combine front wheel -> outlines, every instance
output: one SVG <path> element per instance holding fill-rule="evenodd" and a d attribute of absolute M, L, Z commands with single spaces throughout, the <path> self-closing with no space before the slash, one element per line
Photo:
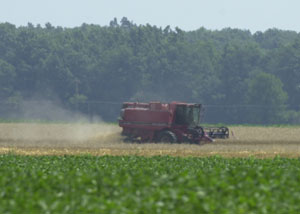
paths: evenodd
<path fill-rule="evenodd" d="M 159 140 L 160 142 L 169 143 L 175 143 L 177 140 L 176 136 L 173 132 L 169 131 L 163 131 L 160 135 Z"/>

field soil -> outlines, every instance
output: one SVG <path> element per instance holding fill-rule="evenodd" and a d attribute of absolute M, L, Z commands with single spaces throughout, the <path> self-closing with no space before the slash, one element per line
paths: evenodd
<path fill-rule="evenodd" d="M 230 127 L 230 139 L 226 140 L 217 140 L 212 143 L 208 143 L 200 145 L 182 144 L 146 143 L 142 144 L 134 143 L 124 143 L 120 134 L 121 130 L 117 125 L 103 124 L 42 124 L 20 123 L 2 123 L 0 126 L 0 153 L 11 153 L 27 155 L 54 155 L 77 154 L 106 155 L 143 155 L 147 156 L 158 155 L 191 156 L 206 156 L 219 155 L 225 157 L 246 157 L 253 156 L 262 158 L 278 156 L 285 157 L 300 157 L 300 127 L 250 127 L 240 126 Z"/>

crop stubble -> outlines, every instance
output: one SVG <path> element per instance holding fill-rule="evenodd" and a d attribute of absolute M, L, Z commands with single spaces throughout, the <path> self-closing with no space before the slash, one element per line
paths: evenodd
<path fill-rule="evenodd" d="M 143 144 L 131 143 L 123 143 L 120 134 L 120 129 L 117 125 L 103 124 L 42 124 L 20 123 L 2 123 L 0 126 L 0 153 L 7 153 L 12 152 L 17 154 L 32 155 L 53 155 L 76 154 L 109 155 L 143 155 L 147 156 L 158 155 L 197 156 L 203 156 L 220 155 L 226 157 L 243 157 L 254 156 L 263 158 L 266 157 L 273 157 L 277 155 L 284 157 L 300 157 L 300 127 L 244 127 L 242 126 L 230 127 L 231 133 L 230 139 L 226 140 L 217 140 L 214 142 L 201 145 L 179 144 L 162 144 L 147 143 Z"/>

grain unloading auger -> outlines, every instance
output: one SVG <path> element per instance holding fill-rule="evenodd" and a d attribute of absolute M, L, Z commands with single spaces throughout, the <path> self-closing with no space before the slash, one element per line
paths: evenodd
<path fill-rule="evenodd" d="M 177 143 L 186 142 L 198 144 L 202 142 L 212 142 L 216 138 L 229 138 L 229 131 L 227 127 L 204 127 L 200 126 L 200 117 L 202 109 L 202 105 L 200 104 L 173 102 L 166 104 L 158 102 L 143 103 L 131 102 L 125 102 L 122 107 L 119 122 L 119 126 L 123 128 L 122 133 L 126 141 L 151 142 L 163 142 L 172 143 L 179 142 Z"/>

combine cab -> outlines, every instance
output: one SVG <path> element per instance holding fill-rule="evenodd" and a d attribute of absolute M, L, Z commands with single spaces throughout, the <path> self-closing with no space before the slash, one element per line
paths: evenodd
<path fill-rule="evenodd" d="M 202 108 L 202 104 L 193 104 L 177 102 L 173 102 L 168 104 L 164 104 L 159 102 L 142 103 L 128 102 L 124 102 L 122 108 L 119 122 L 119 126 L 123 128 L 122 135 L 126 137 L 125 140 L 128 141 L 148 142 L 146 141 L 159 142 L 177 143 L 186 142 L 200 144 L 200 142 L 212 142 L 214 138 L 229 138 L 229 131 L 227 127 L 213 127 L 207 128 L 200 126 L 200 115 Z"/>

